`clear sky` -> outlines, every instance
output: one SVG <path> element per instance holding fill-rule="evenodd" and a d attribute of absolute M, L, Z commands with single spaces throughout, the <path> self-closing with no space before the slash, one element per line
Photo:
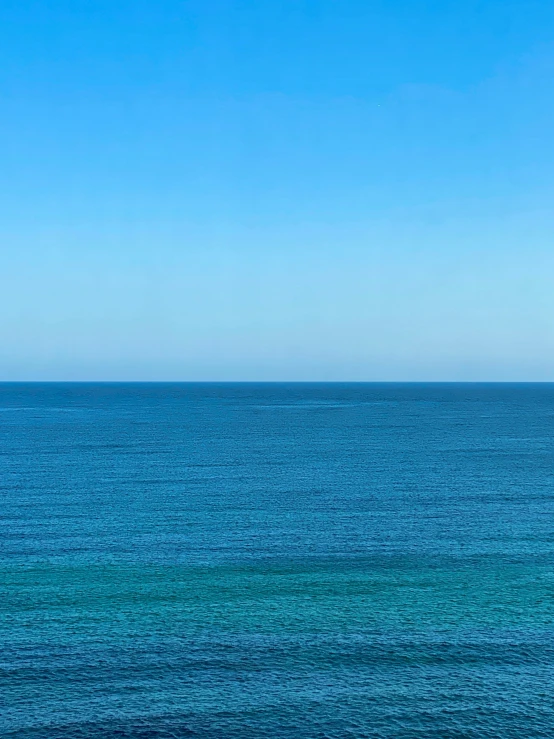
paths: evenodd
<path fill-rule="evenodd" d="M 138 0 L 4 0 L 0 1 L 0 380 L 554 380 L 554 3 L 549 0 Z"/>

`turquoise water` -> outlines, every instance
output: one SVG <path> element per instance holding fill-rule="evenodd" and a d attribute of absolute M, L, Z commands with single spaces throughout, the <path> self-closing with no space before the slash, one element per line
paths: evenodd
<path fill-rule="evenodd" d="M 0 385 L 0 613 L 0 736 L 5 737 L 137 737 L 276 738 L 554 737 L 554 385 L 9 385 Z"/>

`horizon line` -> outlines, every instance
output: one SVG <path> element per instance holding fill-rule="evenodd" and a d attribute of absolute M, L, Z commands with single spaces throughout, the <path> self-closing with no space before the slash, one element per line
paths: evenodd
<path fill-rule="evenodd" d="M 94 380 L 43 380 L 39 379 L 27 380 L 0 380 L 0 385 L 24 385 L 41 384 L 106 385 L 213 385 L 282 385 L 286 384 L 295 385 L 389 385 L 458 385 L 463 384 L 468 385 L 491 384 L 498 385 L 542 385 L 554 384 L 554 380 Z"/>

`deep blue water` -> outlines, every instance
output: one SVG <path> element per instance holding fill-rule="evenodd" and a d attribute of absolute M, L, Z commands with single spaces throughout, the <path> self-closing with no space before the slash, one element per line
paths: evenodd
<path fill-rule="evenodd" d="M 22 738 L 198 737 L 207 739 L 478 738 L 554 737 L 554 385 L 174 384 L 0 385 L 0 736 Z"/>

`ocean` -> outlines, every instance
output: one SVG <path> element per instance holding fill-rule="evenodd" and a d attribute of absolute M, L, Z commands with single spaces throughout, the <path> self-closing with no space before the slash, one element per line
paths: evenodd
<path fill-rule="evenodd" d="M 202 739 L 434 739 L 554 737 L 554 384 L 0 384 L 0 735 L 5 739 L 139 739 L 195 737 Z"/>

